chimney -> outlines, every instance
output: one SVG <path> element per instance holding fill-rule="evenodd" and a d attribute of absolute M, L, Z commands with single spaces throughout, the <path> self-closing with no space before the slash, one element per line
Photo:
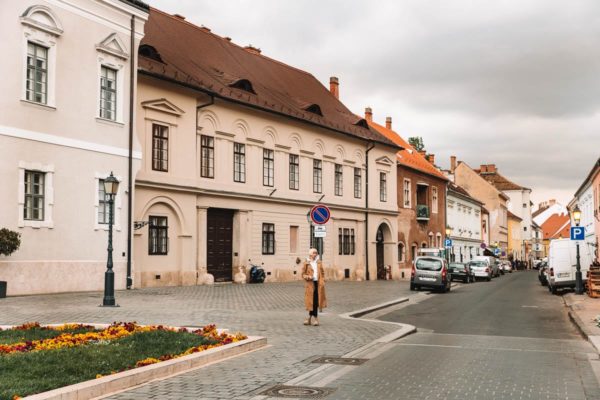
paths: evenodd
<path fill-rule="evenodd" d="M 456 156 L 451 156 L 450 159 L 450 172 L 453 174 L 455 172 L 456 166 Z"/>
<path fill-rule="evenodd" d="M 391 130 L 392 128 L 392 117 L 386 117 L 385 125 L 387 129 Z"/>
<path fill-rule="evenodd" d="M 372 122 L 373 117 L 372 108 L 370 107 L 366 107 L 365 110 L 365 118 L 368 122 Z"/>
<path fill-rule="evenodd" d="M 496 173 L 497 172 L 495 164 L 488 164 L 488 172 L 492 173 Z"/>
<path fill-rule="evenodd" d="M 433 154 L 429 154 L 428 156 L 428 160 L 431 164 L 435 166 L 435 155 Z"/>
<path fill-rule="evenodd" d="M 332 76 L 331 78 L 330 76 L 330 92 L 334 95 L 336 99 L 339 99 L 339 79 L 336 77 Z"/>
<path fill-rule="evenodd" d="M 424 150 L 420 150 L 418 151 L 421 156 L 425 157 L 426 155 L 426 151 Z"/>
<path fill-rule="evenodd" d="M 549 205 L 552 206 L 552 205 L 556 204 L 556 199 L 550 199 L 549 201 Z"/>
<path fill-rule="evenodd" d="M 202 30 L 206 32 L 211 32 L 211 29 L 203 25 L 199 28 Z"/>
<path fill-rule="evenodd" d="M 186 17 L 180 14 L 174 14 L 173 16 L 178 19 L 183 20 L 187 19 L 186 18 Z"/>
<path fill-rule="evenodd" d="M 245 46 L 244 49 L 250 53 L 259 55 L 261 54 L 261 50 L 260 49 L 255 47 L 251 45 L 247 45 L 249 46 Z"/>
<path fill-rule="evenodd" d="M 481 165 L 480 166 L 480 172 L 482 173 L 486 173 L 487 171 L 487 165 L 483 164 Z"/>

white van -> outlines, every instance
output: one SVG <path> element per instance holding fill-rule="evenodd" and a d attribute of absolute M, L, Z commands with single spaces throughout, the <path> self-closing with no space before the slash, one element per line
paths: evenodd
<path fill-rule="evenodd" d="M 548 267 L 546 272 L 548 280 L 548 288 L 552 293 L 556 293 L 559 288 L 575 288 L 576 264 L 576 242 L 569 239 L 555 239 L 550 242 L 548 260 Z M 579 242 L 580 254 L 580 264 L 583 282 L 587 281 L 587 272 L 592 261 L 591 251 L 586 243 L 582 241 Z"/>
<path fill-rule="evenodd" d="M 491 271 L 491 275 L 492 277 L 496 277 L 500 276 L 499 267 L 499 263 L 498 263 L 496 258 L 489 256 L 474 256 L 472 260 L 473 261 L 482 261 L 486 262 L 489 267 Z"/>

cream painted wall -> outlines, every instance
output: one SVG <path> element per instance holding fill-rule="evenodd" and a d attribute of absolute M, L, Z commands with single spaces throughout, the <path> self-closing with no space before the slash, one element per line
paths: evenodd
<path fill-rule="evenodd" d="M 0 36 L 8 40 L 3 41 L 4 62 L 0 66 L 2 76 L 13 78 L 0 81 L 0 150 L 0 179 L 8 190 L 0 190 L 0 226 L 22 233 L 20 250 L 9 257 L 0 257 L 0 280 L 8 281 L 8 295 L 70 291 L 99 290 L 104 286 L 103 274 L 106 268 L 107 231 L 96 223 L 98 178 L 105 177 L 112 171 L 121 181 L 115 216 L 114 257 L 117 288 L 125 288 L 127 205 L 127 170 L 129 79 L 129 27 L 131 15 L 136 14 L 136 47 L 142 37 L 146 14 L 118 0 L 25 1 L 5 2 L 0 13 Z M 51 46 L 48 69 L 50 95 L 48 105 L 35 104 L 24 99 L 27 40 L 39 41 Z M 45 221 L 28 226 L 22 220 L 23 187 L 19 177 L 24 168 L 46 171 L 47 216 Z M 117 122 L 100 120 L 98 116 L 100 69 L 102 62 L 118 69 Z M 112 49 L 116 42 L 123 46 L 126 56 L 118 56 L 96 48 L 103 43 Z M 140 146 L 134 140 L 134 172 L 139 168 Z M 36 27 L 36 20 L 56 27 L 52 29 Z M 29 6 L 42 6 L 30 10 L 36 12 L 23 15 Z"/>

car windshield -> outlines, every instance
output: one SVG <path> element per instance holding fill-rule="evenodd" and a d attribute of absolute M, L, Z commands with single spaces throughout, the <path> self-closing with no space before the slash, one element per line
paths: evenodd
<path fill-rule="evenodd" d="M 442 268 L 442 261 L 434 258 L 421 258 L 416 261 L 416 269 L 420 270 L 437 271 L 441 270 Z"/>
<path fill-rule="evenodd" d="M 462 269 L 464 266 L 464 264 L 456 263 L 452 263 L 448 265 L 450 266 L 448 267 L 453 268 L 457 268 Z"/>
<path fill-rule="evenodd" d="M 481 261 L 480 261 L 469 262 L 469 266 L 474 267 L 485 267 L 487 266 L 485 262 Z"/>

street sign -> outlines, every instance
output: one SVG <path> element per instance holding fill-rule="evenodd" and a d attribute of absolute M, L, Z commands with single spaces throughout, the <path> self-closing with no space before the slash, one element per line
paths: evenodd
<path fill-rule="evenodd" d="M 325 224 L 329 221 L 331 214 L 330 210 L 327 206 L 320 204 L 316 204 L 318 205 L 313 206 L 310 212 L 311 219 L 314 224 L 319 225 Z"/>
<path fill-rule="evenodd" d="M 570 228 L 570 239 L 573 240 L 579 241 L 580 240 L 584 240 L 585 238 L 585 228 L 583 227 L 576 226 Z"/>
<path fill-rule="evenodd" d="M 314 226 L 314 232 L 326 232 L 326 226 L 322 225 L 316 225 L 318 226 Z"/>
<path fill-rule="evenodd" d="M 315 231 L 314 233 L 314 237 L 317 238 L 325 238 L 326 236 L 326 232 L 324 231 Z"/>
<path fill-rule="evenodd" d="M 495 256 L 499 256 L 501 253 L 501 249 L 499 248 L 495 248 L 494 250 L 494 254 Z"/>
<path fill-rule="evenodd" d="M 448 238 L 446 238 L 445 241 L 445 247 L 452 247 L 452 239 Z"/>
<path fill-rule="evenodd" d="M 488 246 L 484 243 L 481 243 L 480 246 L 483 250 L 484 249 Z"/>

